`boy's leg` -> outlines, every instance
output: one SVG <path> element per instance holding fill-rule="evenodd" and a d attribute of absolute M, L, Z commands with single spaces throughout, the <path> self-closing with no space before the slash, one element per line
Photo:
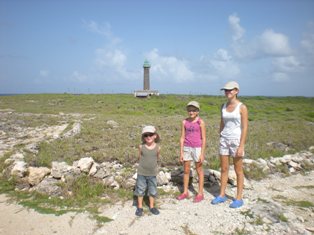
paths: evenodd
<path fill-rule="evenodd" d="M 153 196 L 149 196 L 149 206 L 150 208 L 154 208 L 155 202 L 155 200 Z"/>
<path fill-rule="evenodd" d="M 137 207 L 139 208 L 143 208 L 143 196 L 138 196 L 138 203 Z"/>
<path fill-rule="evenodd" d="M 243 163 L 243 158 L 241 157 L 236 157 L 232 160 L 234 160 L 234 168 L 236 173 L 237 179 L 237 193 L 236 200 L 238 200 L 242 199 L 243 190 L 244 184 L 244 180 Z"/>
<path fill-rule="evenodd" d="M 202 164 L 201 162 L 197 162 L 195 163 L 197 174 L 198 174 L 199 186 L 198 194 L 203 195 L 204 181 L 204 174 Z"/>
<path fill-rule="evenodd" d="M 137 207 L 139 208 L 142 208 L 143 206 L 143 198 L 145 194 L 145 192 L 147 188 L 147 184 L 145 176 L 139 175 L 138 174 L 137 179 L 135 195 L 137 195 L 138 199 L 138 201 L 137 199 L 138 203 Z"/>
<path fill-rule="evenodd" d="M 158 196 L 157 195 L 157 177 L 155 176 L 151 176 L 147 177 L 148 194 L 149 198 L 149 207 L 152 208 L 154 207 L 154 200 L 155 202 L 154 197 Z"/>
<path fill-rule="evenodd" d="M 145 191 L 147 187 L 147 185 L 145 177 L 141 175 L 138 175 L 136 187 L 135 196 L 136 194 L 138 198 L 137 203 L 138 201 L 137 209 L 135 213 L 135 215 L 140 216 L 144 215 L 143 214 L 143 197 L 145 193 Z"/>

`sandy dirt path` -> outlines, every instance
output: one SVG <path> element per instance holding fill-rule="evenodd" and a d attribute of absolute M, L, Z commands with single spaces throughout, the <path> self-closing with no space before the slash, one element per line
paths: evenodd
<path fill-rule="evenodd" d="M 69 213 L 59 216 L 48 214 L 41 214 L 31 209 L 28 209 L 22 206 L 15 203 L 11 203 L 5 195 L 0 195 L 0 235 L 44 235 L 59 234 L 74 235 L 93 234 L 97 228 L 96 222 L 90 219 L 88 213 Z"/>
<path fill-rule="evenodd" d="M 213 196 L 209 190 L 205 190 L 205 200 L 199 203 L 193 203 L 191 198 L 187 200 L 179 201 L 173 198 L 167 198 L 159 199 L 158 204 L 161 213 L 157 216 L 150 214 L 146 207 L 144 210 L 144 216 L 139 218 L 134 215 L 135 208 L 130 201 L 100 208 L 101 214 L 114 220 L 99 227 L 96 221 L 90 218 L 88 213 L 69 213 L 60 216 L 41 214 L 33 210 L 25 208 L 15 203 L 10 202 L 5 195 L 0 195 L 0 235 L 49 235 L 53 234 L 60 235 L 103 235 L 107 234 L 114 235 L 139 235 L 144 234 L 157 235 L 188 235 L 231 234 L 231 231 L 248 226 L 246 212 L 251 211 L 257 208 L 257 203 L 263 201 L 274 202 L 273 199 L 277 197 L 293 200 L 305 200 L 314 204 L 314 171 L 304 175 L 294 175 L 286 178 L 274 176 L 258 182 L 254 182 L 252 189 L 245 190 L 245 204 L 242 208 L 236 209 L 230 209 L 229 206 L 231 199 L 226 203 L 211 206 L 210 202 Z M 314 213 L 314 207 L 304 209 L 282 203 L 279 207 L 285 209 L 284 213 L 288 218 L 290 225 L 276 228 L 277 234 L 299 234 L 293 231 L 305 231 L 301 234 L 311 234 L 306 228 L 313 229 Z M 253 225 L 245 228 L 252 230 L 252 234 L 268 234 L 260 225 Z M 281 223 L 269 224 L 266 226 L 276 226 L 281 225 Z M 234 189 L 229 189 L 230 196 L 234 192 Z M 280 200 L 276 200 L 275 204 L 281 204 Z"/>

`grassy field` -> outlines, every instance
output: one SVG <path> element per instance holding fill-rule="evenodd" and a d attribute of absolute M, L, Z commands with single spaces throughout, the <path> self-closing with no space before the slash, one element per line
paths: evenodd
<path fill-rule="evenodd" d="M 35 155 L 31 153 L 26 153 L 26 160 L 30 165 L 51 167 L 51 161 L 65 161 L 72 165 L 73 161 L 88 156 L 99 162 L 117 160 L 129 167 L 137 162 L 138 154 L 137 146 L 141 143 L 141 128 L 146 124 L 156 125 L 162 140 L 161 145 L 162 165 L 170 168 L 179 165 L 179 144 L 181 121 L 187 117 L 186 104 L 192 100 L 200 101 L 201 107 L 200 115 L 206 123 L 207 131 L 206 168 L 219 169 L 218 147 L 220 112 L 220 105 L 225 102 L 224 96 L 163 95 L 146 99 L 135 98 L 131 95 L 122 94 L 104 95 L 39 94 L 32 95 L 0 96 L 0 112 L 14 110 L 6 121 L 0 119 L 0 131 L 6 131 L 15 125 L 25 128 L 30 128 L 62 124 L 67 123 L 72 124 L 80 119 L 82 127 L 81 133 L 71 138 L 61 139 L 50 142 L 42 142 L 39 147 L 39 153 Z M 266 145 L 270 142 L 283 143 L 290 147 L 290 152 L 298 152 L 314 145 L 314 98 L 294 97 L 239 97 L 247 105 L 249 112 L 249 132 L 246 147 L 246 156 L 253 159 L 274 157 L 286 154 L 282 150 Z M 76 211 L 87 210 L 101 223 L 108 221 L 108 218 L 99 217 L 98 209 L 101 204 L 111 202 L 106 199 L 102 199 L 105 194 L 107 198 L 132 199 L 132 191 L 123 189 L 117 191 L 103 187 L 101 183 L 95 181 L 83 175 L 79 180 L 71 185 L 63 185 L 64 190 L 73 192 L 71 197 L 66 195 L 62 198 L 50 198 L 44 195 L 15 191 L 14 181 L 8 181 L 4 178 L 0 178 L 0 193 L 6 193 L 18 200 L 20 204 L 34 209 L 42 213 L 62 214 L 72 210 Z M 112 120 L 118 123 L 118 127 L 114 128 L 106 122 Z M 10 153 L 0 159 L 0 170 L 2 170 L 4 160 Z M 15 151 L 25 146 L 16 145 Z"/>
<path fill-rule="evenodd" d="M 152 97 L 148 99 L 140 99 L 127 94 L 85 95 L 57 94 L 38 94 L 34 95 L 0 96 L 0 109 L 13 109 L 17 113 L 37 114 L 36 116 L 28 115 L 13 115 L 11 120 L 30 127 L 45 125 L 55 125 L 61 122 L 71 122 L 75 120 L 62 120 L 61 116 L 50 115 L 59 114 L 77 113 L 85 115 L 83 119 L 81 133 L 73 138 L 59 140 L 49 143 L 43 142 L 40 146 L 39 156 L 28 156 L 39 165 L 49 165 L 52 160 L 64 160 L 70 163 L 85 156 L 91 156 L 97 161 L 117 160 L 123 163 L 134 163 L 137 159 L 137 147 L 140 142 L 140 133 L 143 125 L 151 124 L 156 126 L 162 140 L 162 164 L 166 166 L 178 165 L 180 128 L 181 122 L 187 115 L 185 105 L 191 100 L 196 100 L 200 102 L 201 106 L 200 116 L 204 119 L 207 129 L 207 141 L 206 160 L 211 168 L 218 168 L 218 132 L 220 117 L 220 106 L 226 99 L 222 96 L 163 95 L 156 97 Z M 247 105 L 249 112 L 249 133 L 246 148 L 247 157 L 254 159 L 281 156 L 285 153 L 280 150 L 267 145 L 268 141 L 286 144 L 291 148 L 291 152 L 303 150 L 314 144 L 314 98 L 296 97 L 239 97 Z M 111 119 L 118 123 L 119 128 L 113 128 L 106 123 Z"/>

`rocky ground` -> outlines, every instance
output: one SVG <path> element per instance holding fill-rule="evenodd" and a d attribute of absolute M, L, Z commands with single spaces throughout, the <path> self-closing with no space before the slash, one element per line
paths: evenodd
<path fill-rule="evenodd" d="M 43 235 L 54 234 L 69 234 L 82 235 L 93 234 L 97 235 L 104 234 L 167 234 L 172 235 L 195 234 L 199 235 L 218 234 L 312 234 L 314 230 L 313 226 L 314 216 L 314 171 L 305 175 L 297 174 L 286 178 L 275 176 L 253 183 L 251 189 L 246 189 L 244 198 L 245 204 L 242 208 L 234 209 L 229 208 L 231 198 L 228 202 L 218 205 L 211 205 L 210 201 L 219 186 L 206 187 L 205 200 L 199 203 L 193 203 L 191 198 L 180 202 L 169 196 L 158 199 L 158 206 L 160 210 L 160 215 L 151 215 L 148 210 L 144 209 L 144 216 L 138 217 L 134 216 L 135 208 L 132 201 L 99 208 L 103 215 L 113 220 L 100 226 L 85 213 L 74 214 L 70 213 L 60 216 L 40 214 L 32 210 L 26 209 L 15 203 L 10 203 L 4 194 L 0 196 L 0 234 L 12 235 L 31 234 L 39 234 Z M 301 207 L 295 204 L 301 201 L 312 202 L 312 207 Z M 232 197 L 235 188 L 228 188 L 228 194 Z"/>

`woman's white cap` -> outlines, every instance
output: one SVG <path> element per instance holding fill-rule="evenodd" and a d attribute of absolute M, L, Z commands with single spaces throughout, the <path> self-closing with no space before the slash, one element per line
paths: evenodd
<path fill-rule="evenodd" d="M 220 89 L 223 90 L 230 90 L 235 89 L 235 88 L 239 90 L 239 84 L 237 82 L 233 81 L 230 81 L 226 83 L 223 88 Z"/>
<path fill-rule="evenodd" d="M 145 126 L 142 130 L 142 134 L 147 133 L 156 133 L 156 128 L 153 126 L 148 125 L 150 126 Z"/>

